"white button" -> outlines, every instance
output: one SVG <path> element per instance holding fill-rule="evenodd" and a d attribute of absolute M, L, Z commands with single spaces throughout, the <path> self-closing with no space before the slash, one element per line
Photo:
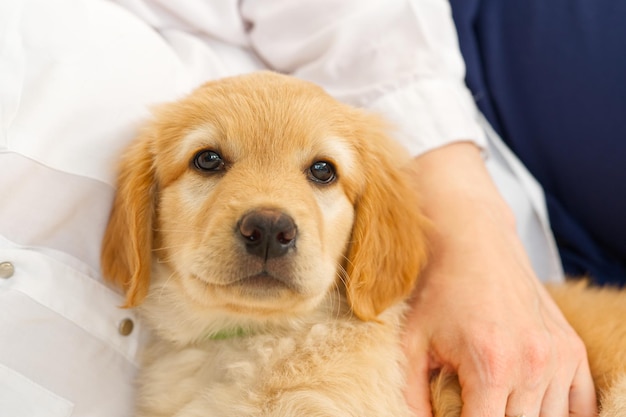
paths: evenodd
<path fill-rule="evenodd" d="M 10 262 L 1 262 L 0 265 L 0 278 L 2 278 L 6 279 L 10 278 L 14 275 L 15 269 L 12 263 Z"/>

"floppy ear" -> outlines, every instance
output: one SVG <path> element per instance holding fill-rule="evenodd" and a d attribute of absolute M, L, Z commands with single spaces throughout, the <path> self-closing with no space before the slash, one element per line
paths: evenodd
<path fill-rule="evenodd" d="M 152 140 L 149 131 L 145 131 L 130 147 L 122 160 L 118 177 L 118 187 L 103 242 L 101 257 L 102 270 L 106 279 L 125 290 L 126 296 L 125 307 L 133 307 L 139 304 L 147 294 L 151 269 L 152 229 L 155 213 L 154 205 L 156 190 L 153 155 L 151 148 Z"/>
<path fill-rule="evenodd" d="M 365 184 L 362 193 L 356 202 L 356 212 L 346 270 L 348 274 L 347 293 L 351 307 L 356 316 L 364 320 L 373 320 L 389 306 L 408 296 L 414 288 L 418 274 L 425 263 L 427 250 L 424 229 L 427 223 L 421 213 L 417 193 L 410 183 L 411 180 L 409 170 L 402 170 L 399 165 L 403 165 L 406 158 L 394 159 L 389 149 L 395 145 L 381 133 L 379 137 L 365 138 L 365 149 L 360 150 Z"/>

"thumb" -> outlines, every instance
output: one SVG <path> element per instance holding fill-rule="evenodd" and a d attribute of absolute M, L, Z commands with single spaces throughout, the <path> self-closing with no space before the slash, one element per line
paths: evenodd
<path fill-rule="evenodd" d="M 429 356 L 426 349 L 413 346 L 410 352 L 406 352 L 407 357 L 406 376 L 406 384 L 404 393 L 408 406 L 415 417 L 432 417 L 431 399 L 430 390 L 430 379 Z"/>

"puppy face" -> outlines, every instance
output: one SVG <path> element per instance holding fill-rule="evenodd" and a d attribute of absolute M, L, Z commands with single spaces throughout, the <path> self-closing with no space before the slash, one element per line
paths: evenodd
<path fill-rule="evenodd" d="M 313 123 L 314 117 L 298 118 L 297 122 L 267 119 L 252 99 L 245 124 L 238 118 L 224 117 L 221 108 L 233 106 L 220 97 L 211 103 L 212 121 L 201 122 L 175 140 L 176 147 L 157 151 L 157 155 L 168 155 L 172 174 L 161 179 L 156 230 L 158 234 L 157 257 L 172 267 L 182 291 L 195 302 L 236 313 L 268 315 L 277 312 L 298 312 L 317 303 L 335 283 L 352 228 L 354 194 L 347 191 L 356 156 L 352 148 L 328 126 L 321 129 Z"/>
<path fill-rule="evenodd" d="M 102 261 L 105 275 L 126 289 L 128 306 L 138 305 L 147 294 L 150 281 L 163 280 L 196 309 L 250 317 L 288 316 L 312 310 L 330 290 L 345 290 L 354 312 L 363 319 L 372 319 L 390 304 L 408 294 L 424 259 L 423 224 L 415 197 L 399 168 L 405 160 L 385 135 L 380 121 L 335 101 L 313 85 L 284 76 L 261 73 L 206 84 L 184 100 L 160 108 L 155 119 L 127 152 L 120 168 L 119 187 L 105 238 Z M 154 274 L 153 262 L 161 272 Z"/>

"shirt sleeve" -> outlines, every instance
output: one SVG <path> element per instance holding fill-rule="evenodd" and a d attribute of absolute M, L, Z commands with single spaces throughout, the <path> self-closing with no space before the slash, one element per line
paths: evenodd
<path fill-rule="evenodd" d="M 248 27 L 250 45 L 269 68 L 320 84 L 332 95 L 343 102 L 373 110 L 390 119 L 397 129 L 397 139 L 405 145 L 413 155 L 417 155 L 455 141 L 472 141 L 482 148 L 486 146 L 486 138 L 478 122 L 478 112 L 473 99 L 464 82 L 465 67 L 461 55 L 449 5 L 446 0 L 307 0 L 295 2 L 288 0 L 244 0 L 241 5 L 242 16 Z"/>

